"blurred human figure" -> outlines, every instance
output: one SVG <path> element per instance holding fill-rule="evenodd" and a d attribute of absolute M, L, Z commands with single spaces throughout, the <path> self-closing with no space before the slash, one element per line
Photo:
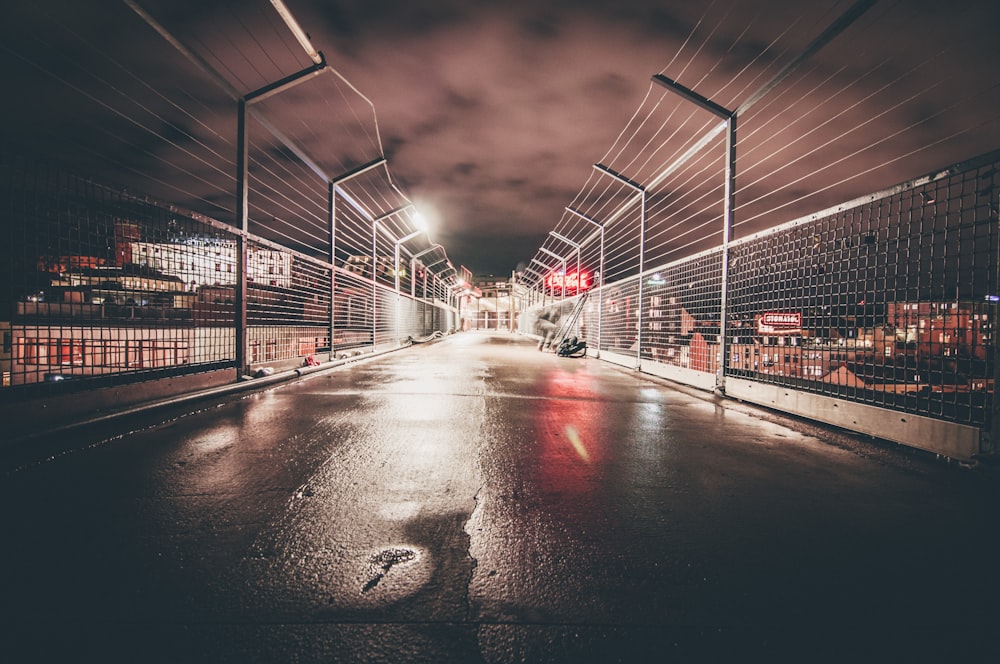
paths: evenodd
<path fill-rule="evenodd" d="M 550 348 L 558 329 L 557 323 L 558 317 L 557 311 L 553 308 L 544 310 L 539 316 L 536 322 L 536 329 L 541 338 L 537 348 L 541 351 L 547 350 Z"/>

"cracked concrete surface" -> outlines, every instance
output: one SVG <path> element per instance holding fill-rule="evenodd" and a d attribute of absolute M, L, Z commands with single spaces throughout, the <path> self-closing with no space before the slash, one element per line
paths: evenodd
<path fill-rule="evenodd" d="M 299 662 L 577 662 L 642 661 L 668 654 L 684 660 L 798 656 L 814 661 L 897 659 L 971 660 L 995 654 L 997 645 L 985 636 L 996 623 L 1000 581 L 987 560 L 998 544 L 994 510 L 1000 496 L 995 476 L 949 467 L 906 452 L 843 439 L 818 427 L 676 388 L 593 360 L 558 358 L 513 335 L 467 334 L 324 374 L 127 432 L 95 431 L 103 445 L 80 439 L 79 450 L 5 472 L 0 497 L 10 509 L 1 563 L 10 571 L 3 588 L 12 651 L 32 661 Z"/>

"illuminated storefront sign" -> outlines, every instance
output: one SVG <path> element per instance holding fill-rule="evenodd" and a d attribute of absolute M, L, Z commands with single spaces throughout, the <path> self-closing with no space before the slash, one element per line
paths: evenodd
<path fill-rule="evenodd" d="M 592 283 L 592 279 L 591 275 L 588 271 L 582 270 L 578 272 L 574 271 L 565 274 L 555 271 L 549 273 L 546 277 L 546 286 L 553 290 L 558 290 L 577 291 L 590 290 Z"/>
<path fill-rule="evenodd" d="M 793 334 L 801 331 L 802 323 L 802 316 L 801 312 L 766 312 L 761 314 L 757 321 L 758 334 L 770 334 L 772 335 Z"/>

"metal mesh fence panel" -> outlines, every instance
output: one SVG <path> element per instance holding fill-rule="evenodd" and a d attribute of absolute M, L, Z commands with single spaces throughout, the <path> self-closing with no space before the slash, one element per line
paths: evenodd
<path fill-rule="evenodd" d="M 419 341 L 436 332 L 446 333 L 448 320 L 444 310 L 439 306 L 423 301 L 412 298 L 406 295 L 401 295 L 399 299 L 398 312 L 398 325 L 399 329 L 398 338 L 402 340 L 409 339 Z"/>
<path fill-rule="evenodd" d="M 370 282 L 355 274 L 344 270 L 336 270 L 334 287 L 334 334 L 333 351 L 337 357 L 346 357 L 362 349 L 371 347 L 373 326 L 372 313 L 372 288 Z"/>
<path fill-rule="evenodd" d="M 617 353 L 630 353 L 635 355 L 638 337 L 639 323 L 638 317 L 639 309 L 638 305 L 639 281 L 637 277 L 608 285 L 604 290 L 604 304 L 601 349 Z"/>
<path fill-rule="evenodd" d="M 732 328 L 728 373 L 883 407 L 979 426 L 986 421 L 987 402 L 993 386 L 993 328 L 996 308 L 998 239 L 996 223 L 997 161 L 995 157 L 943 172 L 947 175 L 925 182 L 908 183 L 886 193 L 734 243 L 731 255 L 729 314 Z"/>
<path fill-rule="evenodd" d="M 1000 155 L 993 153 L 732 243 L 729 258 L 725 375 L 775 384 L 855 402 L 972 426 L 988 425 L 995 371 L 994 328 L 999 298 L 1000 238 L 997 228 Z M 671 365 L 703 373 L 717 373 L 721 359 L 722 248 L 718 248 L 647 270 L 642 276 L 643 296 L 640 308 L 638 276 L 624 279 L 592 292 L 574 333 L 589 339 L 592 349 L 600 326 L 599 351 L 635 358 L 636 366 Z M 538 303 L 521 313 L 519 330 L 544 336 L 544 320 L 561 313 L 558 304 Z"/>
<path fill-rule="evenodd" d="M 397 293 L 391 289 L 377 284 L 374 291 L 374 301 L 375 323 L 373 333 L 374 348 L 397 345 L 400 339 L 399 334 L 397 312 L 399 308 Z"/>
<path fill-rule="evenodd" d="M 588 293 L 587 301 L 583 305 L 574 334 L 581 340 L 586 342 L 589 348 L 598 353 L 601 347 L 601 342 L 603 319 L 601 308 L 602 291 L 599 289 Z"/>
<path fill-rule="evenodd" d="M 643 325 L 642 358 L 704 372 L 716 373 L 720 358 L 717 350 L 721 313 L 721 252 L 717 250 L 687 260 L 669 264 L 645 275 Z"/>
<path fill-rule="evenodd" d="M 235 242 L 233 236 L 206 221 L 3 152 L 0 162 L 3 209 L 4 316 L 3 381 L 6 386 L 129 375 L 156 376 L 231 366 L 235 356 L 234 315 L 231 281 L 235 268 Z"/>
<path fill-rule="evenodd" d="M 0 193 L 3 197 L 2 288 L 4 314 L 0 319 L 3 342 L 1 358 L 3 385 L 24 391 L 32 385 L 59 382 L 73 389 L 236 367 L 236 346 L 241 306 L 238 290 L 240 268 L 238 234 L 224 224 L 94 183 L 45 164 L 30 162 L 4 151 L 0 155 Z M 247 235 L 245 292 L 247 360 L 250 370 L 263 366 L 285 368 L 371 350 L 374 343 L 395 346 L 405 337 L 417 338 L 452 327 L 452 310 L 436 299 L 432 282 L 428 300 L 415 299 L 347 269 L 335 269 L 330 264 L 261 238 Z"/>
<path fill-rule="evenodd" d="M 330 349 L 330 269 L 328 265 L 288 251 L 258 242 L 250 242 L 247 253 L 247 311 L 249 359 L 250 365 L 291 360 L 301 363 L 319 353 L 328 353 Z"/>

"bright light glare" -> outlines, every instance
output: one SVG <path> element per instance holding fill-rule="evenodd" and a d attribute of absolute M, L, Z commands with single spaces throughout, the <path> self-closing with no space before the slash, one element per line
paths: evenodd
<path fill-rule="evenodd" d="M 419 211 L 415 211 L 411 216 L 411 220 L 416 228 L 422 230 L 427 230 L 427 220 L 424 214 Z"/>

